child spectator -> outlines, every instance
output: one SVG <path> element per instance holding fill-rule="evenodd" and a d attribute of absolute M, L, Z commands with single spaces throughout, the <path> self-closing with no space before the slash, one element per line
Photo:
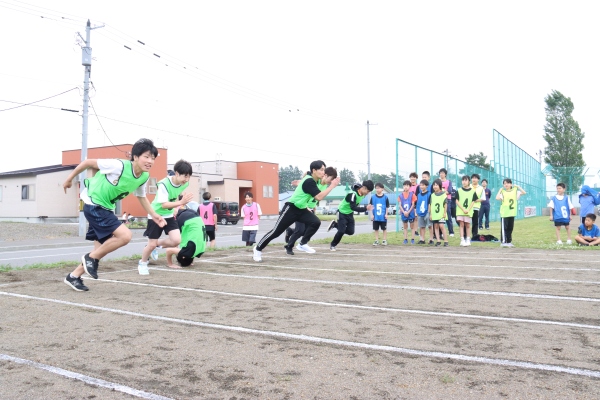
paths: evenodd
<path fill-rule="evenodd" d="M 151 218 L 148 218 L 147 227 L 143 235 L 148 237 L 148 244 L 143 248 L 141 260 L 138 263 L 138 271 L 140 275 L 149 275 L 148 262 L 150 256 L 154 260 L 158 259 L 158 247 L 174 247 L 178 246 L 181 240 L 180 230 L 174 215 L 174 209 L 186 204 L 193 199 L 193 194 L 188 192 L 182 196 L 183 191 L 188 187 L 189 181 L 193 170 L 190 163 L 180 159 L 174 166 L 174 175 L 166 177 L 157 183 L 157 192 L 155 197 L 151 204 L 152 208 L 160 215 L 164 218 L 167 224 L 163 227 L 159 227 Z M 160 239 L 163 231 L 168 237 Z"/>
<path fill-rule="evenodd" d="M 199 205 L 198 210 L 198 214 L 202 219 L 206 229 L 206 236 L 209 243 L 209 247 L 214 248 L 216 244 L 216 232 L 217 228 L 218 212 L 217 207 L 214 203 L 210 202 L 211 194 L 212 193 L 206 192 L 202 194 L 203 203 Z"/>
<path fill-rule="evenodd" d="M 376 194 L 370 198 L 370 203 L 373 207 L 371 219 L 373 223 L 373 227 L 375 239 L 373 246 L 379 245 L 379 230 L 381 227 L 383 240 L 381 244 L 386 247 L 387 243 L 387 210 L 389 207 L 389 198 L 383 193 L 384 185 L 378 182 L 375 186 Z"/>
<path fill-rule="evenodd" d="M 258 229 L 259 220 L 262 213 L 260 206 L 258 203 L 253 202 L 253 194 L 250 192 L 246 192 L 245 199 L 246 204 L 242 207 L 240 216 L 244 219 L 243 226 L 242 239 L 246 244 L 246 246 L 252 246 L 256 241 L 256 236 Z"/>
<path fill-rule="evenodd" d="M 337 232 L 330 244 L 330 250 L 335 251 L 344 234 L 353 235 L 355 230 L 354 212 L 359 212 L 359 213 L 372 210 L 373 206 L 370 204 L 365 207 L 359 205 L 365 196 L 373 190 L 374 186 L 372 180 L 365 180 L 362 184 L 358 183 L 353 185 L 352 190 L 341 202 L 338 209 L 339 213 L 339 218 L 337 222 L 333 223 L 331 227 L 337 227 Z"/>
<path fill-rule="evenodd" d="M 133 146 L 130 160 L 110 159 L 87 159 L 81 162 L 68 176 L 63 184 L 64 191 L 71 187 L 74 177 L 90 168 L 99 171 L 91 178 L 85 179 L 80 197 L 84 204 L 84 215 L 90 225 L 85 239 L 94 241 L 94 249 L 81 257 L 82 263 L 72 272 L 65 277 L 64 282 L 76 291 L 88 291 L 81 278 L 84 272 L 94 279 L 98 279 L 99 262 L 103 257 L 121 247 L 125 246 L 131 241 L 132 233 L 118 218 L 114 213 L 116 201 L 124 198 L 130 193 L 134 192 L 141 205 L 159 227 L 164 227 L 166 223 L 165 219 L 154 210 L 146 197 L 146 183 L 149 177 L 149 171 L 158 155 L 158 151 L 150 139 L 140 139 Z"/>
<path fill-rule="evenodd" d="M 442 236 L 444 239 L 444 247 L 448 246 L 447 238 L 444 235 L 444 228 L 445 220 L 447 217 L 447 196 L 446 192 L 442 190 L 442 182 L 440 179 L 436 179 L 432 185 L 433 192 L 430 197 L 429 212 L 430 223 L 432 224 L 433 233 L 436 240 L 435 246 L 440 246 Z"/>
<path fill-rule="evenodd" d="M 451 207 L 453 206 L 452 197 L 453 186 L 451 181 L 447 179 L 447 171 L 444 167 L 439 170 L 439 176 L 442 183 L 442 190 L 446 192 L 447 196 L 447 213 L 451 217 L 446 218 L 446 222 L 448 230 L 449 236 L 454 237 L 454 232 L 453 223 L 451 215 Z M 455 202 L 454 205 L 455 208 Z"/>
<path fill-rule="evenodd" d="M 579 226 L 578 233 L 575 238 L 575 241 L 581 246 L 598 246 L 600 243 L 600 230 L 594 223 L 596 219 L 596 215 L 592 213 L 587 214 L 583 223 Z"/>
<path fill-rule="evenodd" d="M 481 201 L 481 204 L 479 212 L 479 220 L 478 222 L 480 230 L 483 230 L 483 220 L 485 217 L 485 229 L 489 231 L 489 220 L 490 206 L 491 190 L 487 188 L 488 182 L 486 178 L 481 181 L 481 186 L 483 187 L 485 194 L 485 199 Z"/>
<path fill-rule="evenodd" d="M 407 180 L 403 184 L 403 192 L 399 195 L 397 205 L 399 209 L 398 216 L 399 214 L 403 223 L 404 233 L 404 244 L 408 244 L 408 232 L 411 231 L 411 244 L 415 244 L 414 224 L 415 216 L 415 205 L 417 198 L 414 192 L 410 192 L 411 182 Z"/>
<path fill-rule="evenodd" d="M 186 267 L 192 265 L 193 259 L 198 258 L 204 253 L 207 239 L 205 235 L 205 229 L 203 219 L 198 215 L 196 211 L 186 208 L 182 208 L 178 213 L 176 219 L 181 232 L 181 243 L 179 247 L 172 247 L 166 248 L 166 258 L 168 267 L 178 269 L 182 267 Z M 172 262 L 172 258 L 175 254 L 179 266 Z"/>
<path fill-rule="evenodd" d="M 512 233 L 514 226 L 514 220 L 517 213 L 518 205 L 518 201 L 521 195 L 525 195 L 526 193 L 523 188 L 516 185 L 513 187 L 511 178 L 505 178 L 503 181 L 503 188 L 500 189 L 495 199 L 501 201 L 500 211 L 501 221 L 501 247 L 515 247 L 512 243 Z"/>
<path fill-rule="evenodd" d="M 557 194 L 550 199 L 548 206 L 550 209 L 550 221 L 554 221 L 555 228 L 556 230 L 557 244 L 562 245 L 563 243 L 560 236 L 560 230 L 561 226 L 564 226 L 567 232 L 567 245 L 571 244 L 570 224 L 571 218 L 571 209 L 574 208 L 569 197 L 565 195 L 566 185 L 562 182 L 557 184 Z"/>
<path fill-rule="evenodd" d="M 469 227 L 472 221 L 473 207 L 478 198 L 476 193 L 470 184 L 470 177 L 466 175 L 462 177 L 462 187 L 457 190 L 456 204 L 457 206 L 456 215 L 459 222 L 461 241 L 460 246 L 471 246 L 471 239 L 469 236 Z"/>
<path fill-rule="evenodd" d="M 420 240 L 419 240 L 418 244 L 425 244 L 425 234 L 426 228 L 429 228 L 430 234 L 430 239 L 429 244 L 433 246 L 433 239 L 432 232 L 429 219 L 429 215 L 428 211 L 429 201 L 431 194 L 428 189 L 430 183 L 424 179 L 420 183 L 420 190 L 417 195 L 416 208 L 416 212 L 418 219 L 419 236 Z"/>
<path fill-rule="evenodd" d="M 480 175 L 475 173 L 471 175 L 471 186 L 474 190 L 478 198 L 473 205 L 473 210 L 471 232 L 472 238 L 476 240 L 478 239 L 479 217 L 479 213 L 480 205 L 481 201 L 486 200 L 484 188 L 479 185 Z"/>

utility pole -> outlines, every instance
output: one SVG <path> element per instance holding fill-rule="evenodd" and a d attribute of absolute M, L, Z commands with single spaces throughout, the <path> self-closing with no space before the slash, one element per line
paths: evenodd
<path fill-rule="evenodd" d="M 82 127 L 82 138 L 81 161 L 85 161 L 87 157 L 88 116 L 89 98 L 89 86 L 91 73 L 92 55 L 91 41 L 90 38 L 91 30 L 104 27 L 104 25 L 92 28 L 89 19 L 86 25 L 86 38 L 81 37 L 81 34 L 77 33 L 84 41 L 85 46 L 82 47 L 82 64 L 84 67 L 84 83 L 83 104 Z M 79 226 L 79 237 L 84 236 L 86 232 L 86 222 L 83 211 L 83 202 L 80 197 Z M 84 187 L 84 181 L 86 177 L 86 170 L 79 175 L 79 184 L 80 194 Z"/>

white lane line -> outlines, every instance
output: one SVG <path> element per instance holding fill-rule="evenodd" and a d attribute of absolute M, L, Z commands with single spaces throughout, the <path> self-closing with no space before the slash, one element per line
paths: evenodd
<path fill-rule="evenodd" d="M 63 253 L 55 255 L 51 255 L 49 256 L 48 254 L 36 256 L 30 256 L 11 258 L 0 258 L 0 261 L 21 260 L 25 259 L 40 258 L 56 257 L 68 255 L 82 255 L 81 251 L 74 253 Z M 67 262 L 71 262 L 69 261 L 64 261 Z"/>
<path fill-rule="evenodd" d="M 412 286 L 381 284 L 337 281 L 317 280 L 261 276 L 255 276 L 232 274 L 216 273 L 192 270 L 159 268 L 151 267 L 150 269 L 170 272 L 175 273 L 190 273 L 226 277 L 248 279 L 282 281 L 323 284 L 332 285 L 342 285 L 349 286 L 412 290 L 434 292 L 452 293 L 493 296 L 521 297 L 539 299 L 567 300 L 589 302 L 600 302 L 600 298 L 593 298 L 565 296 L 525 293 L 475 290 L 458 289 L 436 288 Z"/>
<path fill-rule="evenodd" d="M 374 311 L 384 311 L 413 314 L 458 318 L 479 319 L 508 322 L 527 323 L 562 326 L 579 328 L 600 330 L 600 326 L 555 321 L 505 317 L 498 317 L 482 315 L 440 312 L 421 310 L 402 309 L 386 307 L 366 306 L 342 303 L 335 303 L 289 298 L 276 297 L 238 293 L 192 288 L 161 285 L 127 281 L 104 279 L 99 278 L 97 281 L 130 285 L 173 290 L 187 291 L 225 296 L 239 297 L 273 301 L 288 302 L 305 304 L 356 309 Z"/>
<path fill-rule="evenodd" d="M 438 256 L 443 258 L 450 254 L 457 254 L 462 255 L 466 258 L 472 257 L 474 253 L 469 250 L 459 250 L 458 245 L 440 249 L 433 246 L 425 245 L 423 248 L 416 245 L 388 245 L 385 250 L 380 247 L 368 246 L 364 249 L 371 248 L 374 253 L 369 253 L 369 255 L 378 253 L 405 254 L 404 251 L 409 251 L 411 255 L 420 254 L 431 254 L 432 250 L 439 251 Z M 575 249 L 566 253 L 553 253 L 551 249 L 546 252 L 514 252 L 507 249 L 497 248 L 483 248 L 474 246 L 470 249 L 476 249 L 478 255 L 488 255 L 501 254 L 502 258 L 508 255 L 542 255 L 547 256 L 550 254 L 553 256 L 564 256 L 566 257 L 581 256 L 584 261 L 589 254 L 585 254 Z M 340 254 L 356 256 L 365 256 L 365 252 L 359 253 L 349 253 L 344 250 L 352 251 L 357 249 L 349 248 L 339 248 Z M 311 246 L 313 249 L 322 251 L 327 254 L 330 254 L 329 247 L 321 247 L 318 245 Z M 271 247 L 278 247 L 276 246 L 268 246 Z"/>
<path fill-rule="evenodd" d="M 29 249 L 17 250 L 1 251 L 5 249 L 28 247 L 26 246 L 32 246 L 30 245 L 10 246 L 0 247 L 0 253 L 7 253 L 34 252 L 38 251 L 59 250 L 68 250 L 70 249 L 88 246 L 93 250 L 93 244 L 88 242 L 82 242 L 78 243 L 65 243 L 47 244 L 43 244 L 40 246 L 47 246 L 42 248 L 36 249 Z M 146 244 L 148 239 L 144 238 L 145 239 L 132 239 L 128 244 Z M 52 247 L 56 245 L 71 245 L 68 247 Z"/>
<path fill-rule="evenodd" d="M 78 303 L 6 292 L 0 292 L 3 295 L 33 300 L 43 301 L 70 306 L 90 309 L 154 320 L 228 331 L 297 340 L 306 342 L 332 345 L 405 354 L 433 358 L 451 359 L 505 367 L 515 367 L 527 369 L 549 371 L 596 378 L 600 378 L 600 371 L 560 366 L 561 365 L 544 364 L 522 361 L 474 356 L 452 353 L 420 350 L 384 345 L 379 345 L 298 334 L 255 329 L 237 326 L 233 326 L 203 322 L 140 313 L 117 309 L 95 306 L 82 303 Z"/>
<path fill-rule="evenodd" d="M 280 269 L 301 270 L 311 271 L 332 272 L 357 273 L 363 273 L 389 275 L 412 276 L 443 277 L 478 279 L 505 280 L 528 281 L 539 282 L 589 284 L 599 285 L 600 281 L 559 280 L 558 279 L 538 278 L 507 277 L 495 276 L 464 275 L 456 274 L 436 274 L 428 273 L 406 272 L 387 271 L 365 270 L 338 269 L 332 268 L 321 268 L 299 267 L 284 266 L 264 265 L 270 268 Z M 220 264 L 246 266 L 255 266 L 255 264 L 243 263 L 224 263 L 214 260 L 212 264 Z"/>
<path fill-rule="evenodd" d="M 557 267 L 524 266 L 498 265 L 468 264 L 433 263 L 426 262 L 382 261 L 377 261 L 369 260 L 368 264 L 399 265 L 443 266 L 458 267 L 473 267 L 484 268 L 517 269 L 551 270 L 582 271 L 589 271 L 600 272 L 600 268 L 579 268 Z M 321 261 L 346 263 L 348 260 L 338 260 L 330 258 L 317 258 L 314 256 L 309 256 L 303 257 L 293 257 L 293 261 L 305 261 L 310 262 L 317 261 Z M 265 253 L 269 256 L 267 260 L 276 259 L 284 259 L 291 260 L 291 256 L 273 256 L 272 253 Z M 201 262 L 209 262 L 209 259 L 202 259 Z M 473 260 L 472 256 L 469 260 Z"/>
<path fill-rule="evenodd" d="M 0 354 L 0 360 L 4 360 L 37 368 L 59 375 L 69 378 L 76 379 L 88 384 L 128 394 L 139 398 L 157 400 L 173 400 L 170 398 L 151 393 L 142 391 L 126 386 L 81 374 L 60 368 L 20 358 L 14 357 L 4 354 Z"/>

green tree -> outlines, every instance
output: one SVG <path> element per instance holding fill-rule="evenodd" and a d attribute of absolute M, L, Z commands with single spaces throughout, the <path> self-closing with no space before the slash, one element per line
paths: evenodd
<path fill-rule="evenodd" d="M 284 167 L 279 169 L 279 193 L 283 193 L 287 191 L 295 190 L 295 186 L 294 188 L 290 183 L 294 180 L 300 179 L 303 173 L 300 169 L 296 166 L 289 165 L 288 167 Z"/>
<path fill-rule="evenodd" d="M 573 101 L 558 91 L 554 90 L 545 98 L 546 123 L 544 127 L 544 139 L 547 143 L 544 161 L 552 167 L 552 176 L 559 182 L 563 182 L 567 187 L 567 193 L 572 193 L 578 190 L 583 182 L 583 169 L 585 165 L 582 155 L 584 134 L 581 130 L 577 121 L 573 119 L 572 114 L 574 110 Z"/>
<path fill-rule="evenodd" d="M 490 170 L 490 165 L 487 161 L 487 156 L 482 153 L 484 152 L 479 152 L 478 154 L 474 153 L 467 156 L 465 160 L 467 163 L 472 165 L 477 166 L 483 169 Z"/>
<path fill-rule="evenodd" d="M 340 178 L 340 183 L 344 185 L 347 184 L 351 185 L 355 183 L 356 179 L 354 173 L 346 168 L 341 169 L 343 170 L 338 171 L 338 174 Z"/>

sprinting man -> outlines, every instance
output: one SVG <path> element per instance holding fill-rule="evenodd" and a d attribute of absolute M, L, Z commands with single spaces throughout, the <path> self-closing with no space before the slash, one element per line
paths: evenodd
<path fill-rule="evenodd" d="M 203 203 L 199 205 L 198 210 L 198 214 L 202 219 L 206 229 L 206 236 L 209 243 L 209 248 L 214 248 L 216 244 L 216 238 L 217 222 L 218 218 L 217 209 L 216 205 L 210 201 L 211 197 L 211 193 L 207 192 L 202 194 Z"/>
<path fill-rule="evenodd" d="M 252 246 L 256 241 L 256 236 L 259 226 L 259 220 L 262 212 L 259 204 L 253 201 L 253 194 L 250 192 L 245 192 L 245 200 L 246 204 L 242 206 L 240 215 L 243 219 L 242 241 L 246 242 L 246 246 Z"/>
<path fill-rule="evenodd" d="M 164 227 L 158 226 L 148 215 L 148 221 L 146 230 L 143 235 L 148 237 L 148 242 L 142 252 L 142 257 L 138 264 L 138 271 L 140 275 L 149 275 L 148 263 L 149 257 L 154 260 L 158 260 L 158 247 L 175 247 L 179 245 L 181 238 L 178 224 L 174 216 L 174 209 L 176 209 L 192 200 L 194 194 L 190 193 L 181 194 L 188 187 L 190 178 L 192 173 L 192 167 L 190 163 L 180 159 L 174 166 L 175 175 L 166 177 L 157 183 L 157 192 L 155 197 L 151 204 L 154 211 L 165 219 L 166 223 Z M 160 239 L 163 232 L 167 235 L 167 238 Z"/>
<path fill-rule="evenodd" d="M 150 139 L 140 139 L 132 147 L 130 160 L 108 159 L 88 159 L 80 163 L 69 175 L 63 184 L 65 194 L 72 185 L 72 180 L 80 173 L 90 168 L 99 170 L 92 178 L 86 179 L 80 197 L 84 204 L 84 215 L 90 225 L 85 239 L 94 241 L 94 249 L 81 257 L 82 263 L 72 272 L 65 277 L 64 282 L 76 291 L 88 291 L 81 278 L 84 272 L 94 279 L 98 278 L 99 261 L 105 256 L 130 242 L 132 235 L 131 231 L 122 223 L 114 213 L 116 202 L 124 198 L 130 193 L 134 192 L 141 205 L 159 227 L 164 227 L 166 223 L 165 219 L 154 210 L 146 197 L 146 183 L 149 177 L 149 172 L 159 152 Z"/>
<path fill-rule="evenodd" d="M 170 247 L 166 249 L 166 258 L 168 267 L 176 269 L 192 265 L 194 258 L 199 258 L 204 252 L 206 248 L 206 244 L 207 240 L 205 227 L 202 219 L 195 210 L 184 208 L 179 210 L 176 219 L 181 232 L 181 243 L 179 247 Z M 172 258 L 174 255 L 179 265 L 174 264 Z"/>
<path fill-rule="evenodd" d="M 362 184 L 358 183 L 353 185 L 351 192 L 347 194 L 338 207 L 339 217 L 338 221 L 332 221 L 328 229 L 337 228 L 337 232 L 330 244 L 330 250 L 335 251 L 344 234 L 353 235 L 355 231 L 355 227 L 354 212 L 365 212 L 373 209 L 373 205 L 361 206 L 359 205 L 365 196 L 373 190 L 374 186 L 372 180 L 365 180 Z"/>
<path fill-rule="evenodd" d="M 302 181 L 298 186 L 289 201 L 285 203 L 275 224 L 273 229 L 264 236 L 253 249 L 253 257 L 254 261 L 258 262 L 262 261 L 262 250 L 267 246 L 269 242 L 281 235 L 292 223 L 299 221 L 305 224 L 306 228 L 304 234 L 296 248 L 301 251 L 309 253 L 315 253 L 315 250 L 308 246 L 308 243 L 320 226 L 321 222 L 318 217 L 308 210 L 309 205 L 314 204 L 314 200 L 319 201 L 325 198 L 340 182 L 340 178 L 338 177 L 332 180 L 331 184 L 322 191 L 317 184 L 324 177 L 326 166 L 323 161 L 317 160 L 310 163 L 310 175 L 305 176 Z"/>
<path fill-rule="evenodd" d="M 550 208 L 550 221 L 553 221 L 556 230 L 557 244 L 562 245 L 563 243 L 560 236 L 561 225 L 565 227 L 567 234 L 567 240 L 566 244 L 568 245 L 572 244 L 570 231 L 571 211 L 574 208 L 569 197 L 565 195 L 566 185 L 561 182 L 556 185 L 557 194 L 551 198 L 547 206 Z"/>

